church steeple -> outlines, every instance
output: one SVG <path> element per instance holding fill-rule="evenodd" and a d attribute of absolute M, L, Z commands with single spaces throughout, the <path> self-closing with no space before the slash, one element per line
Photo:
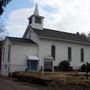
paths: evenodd
<path fill-rule="evenodd" d="M 39 15 L 38 4 L 37 6 L 37 3 L 34 11 L 34 15 L 40 16 Z"/>
<path fill-rule="evenodd" d="M 45 18 L 39 15 L 38 5 L 36 3 L 35 9 L 33 15 L 28 18 L 29 20 L 29 25 L 33 28 L 43 30 L 43 18 Z"/>

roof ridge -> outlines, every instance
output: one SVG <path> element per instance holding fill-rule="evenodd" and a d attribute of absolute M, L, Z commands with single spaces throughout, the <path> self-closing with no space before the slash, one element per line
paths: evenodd
<path fill-rule="evenodd" d="M 70 34 L 76 35 L 78 34 L 68 32 L 62 31 L 57 30 L 53 29 L 44 28 L 44 30 L 48 30 L 57 32 Z"/>

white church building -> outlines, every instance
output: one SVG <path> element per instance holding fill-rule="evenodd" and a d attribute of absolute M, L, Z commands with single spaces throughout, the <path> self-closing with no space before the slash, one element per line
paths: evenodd
<path fill-rule="evenodd" d="M 10 73 L 18 71 L 26 71 L 24 70 L 33 71 L 39 71 L 43 68 L 47 69 L 51 67 L 52 66 L 58 66 L 61 61 L 65 60 L 69 61 L 71 66 L 74 68 L 79 68 L 83 63 L 90 62 L 90 42 L 87 38 L 83 36 L 78 34 L 74 34 L 65 32 L 48 29 L 43 27 L 43 21 L 44 17 L 40 16 L 39 13 L 37 5 L 36 6 L 33 15 L 28 18 L 29 22 L 29 23 L 25 32 L 22 38 L 8 37 L 7 36 L 3 43 L 2 55 L 1 68 L 1 72 L 3 75 L 7 75 Z M 54 65 L 51 65 L 52 64 Z"/>

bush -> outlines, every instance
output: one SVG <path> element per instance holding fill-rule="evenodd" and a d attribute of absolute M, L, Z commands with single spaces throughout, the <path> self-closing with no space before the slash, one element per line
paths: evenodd
<path fill-rule="evenodd" d="M 80 67 L 80 71 L 82 72 L 86 72 L 86 71 L 90 72 L 90 63 L 86 64 L 88 65 L 84 64 Z"/>
<path fill-rule="evenodd" d="M 59 71 L 59 67 L 58 66 L 54 66 L 54 71 L 57 72 Z"/>
<path fill-rule="evenodd" d="M 16 78 L 17 81 L 26 82 L 27 83 L 31 83 L 43 85 L 50 85 L 48 84 L 52 82 L 52 80 L 44 79 L 45 78 L 36 77 L 39 75 L 33 75 L 34 74 L 30 73 L 32 75 L 27 74 L 25 74 L 22 72 L 13 72 L 12 75 L 13 78 Z"/>
<path fill-rule="evenodd" d="M 69 62 L 64 60 L 65 61 L 62 61 L 60 62 L 58 67 L 59 71 L 72 71 L 73 70 L 72 67 L 71 67 Z"/>
<path fill-rule="evenodd" d="M 15 78 L 17 77 L 17 73 L 20 73 L 16 71 L 15 72 L 9 73 L 8 77 L 9 76 Z"/>

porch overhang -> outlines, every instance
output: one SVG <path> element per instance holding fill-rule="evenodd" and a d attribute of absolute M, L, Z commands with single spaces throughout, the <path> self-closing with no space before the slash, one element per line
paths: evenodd
<path fill-rule="evenodd" d="M 27 59 L 28 60 L 35 60 L 39 61 L 39 57 L 35 56 L 29 56 L 28 54 Z"/>
<path fill-rule="evenodd" d="M 43 57 L 44 61 L 46 59 L 52 60 L 53 61 L 54 60 L 52 56 L 45 56 Z"/>

